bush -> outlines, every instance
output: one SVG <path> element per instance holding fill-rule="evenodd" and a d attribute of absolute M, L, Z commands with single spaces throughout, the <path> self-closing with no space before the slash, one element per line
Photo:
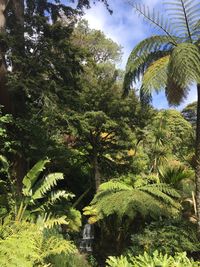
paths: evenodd
<path fill-rule="evenodd" d="M 136 255 L 140 254 L 144 251 L 151 253 L 156 250 L 165 254 L 165 253 L 173 255 L 177 252 L 184 252 L 182 251 L 192 252 L 199 251 L 200 247 L 199 242 L 197 238 L 195 226 L 193 224 L 177 220 L 166 220 L 152 223 L 148 226 L 145 229 L 142 233 L 138 234 L 132 235 L 132 245 L 130 248 L 132 254 Z"/>
<path fill-rule="evenodd" d="M 73 253 L 67 254 L 63 253 L 55 255 L 52 255 L 49 260 L 52 265 L 52 266 L 57 267 L 90 267 L 89 263 L 87 261 L 84 256 L 80 254 L 77 252 L 78 253 Z"/>
<path fill-rule="evenodd" d="M 53 263 L 56 258 L 62 258 L 64 262 L 69 263 L 73 262 L 78 252 L 74 244 L 69 241 L 64 239 L 62 235 L 57 232 L 56 229 L 43 229 L 35 224 L 25 222 L 21 222 L 13 223 L 12 226 L 10 222 L 1 226 L 0 227 L 0 266 L 5 267 L 36 267 L 52 266 L 48 264 Z M 76 267 L 80 266 L 81 259 L 77 259 L 75 265 L 66 265 L 68 267 Z M 53 267 L 60 267 L 65 265 L 61 264 L 54 264 Z M 83 260 L 82 261 L 82 266 L 87 266 Z M 70 258 L 71 258 L 67 261 L 66 258 Z"/>
<path fill-rule="evenodd" d="M 145 252 L 143 255 L 140 255 L 135 257 L 128 255 L 130 256 L 113 257 L 109 257 L 106 262 L 108 267 L 162 267 L 195 267 L 200 266 L 200 262 L 195 262 L 187 257 L 185 252 L 181 253 L 178 253 L 173 257 L 166 254 L 158 253 L 160 252 L 156 251 L 151 255 Z"/>

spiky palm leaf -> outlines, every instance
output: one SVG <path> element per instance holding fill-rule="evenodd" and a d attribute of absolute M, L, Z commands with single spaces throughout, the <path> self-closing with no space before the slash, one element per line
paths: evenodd
<path fill-rule="evenodd" d="M 150 12 L 149 9 L 134 3 L 132 5 L 136 11 L 152 24 L 162 31 L 166 35 L 154 36 L 146 39 L 137 45 L 133 50 L 128 60 L 124 82 L 124 92 L 127 93 L 130 89 L 131 83 L 142 76 L 143 76 L 143 82 L 142 89 L 149 94 L 154 90 L 159 91 L 161 88 L 166 90 L 166 95 L 170 104 L 177 105 L 187 96 L 188 90 L 188 86 L 193 82 L 200 82 L 200 54 L 197 40 L 199 39 L 199 28 L 200 6 L 196 1 L 188 0 L 171 0 L 165 2 L 167 11 L 171 22 L 171 27 L 168 18 L 164 20 L 164 18 L 158 13 Z M 150 65 L 148 58 L 149 53 L 152 55 Z"/>

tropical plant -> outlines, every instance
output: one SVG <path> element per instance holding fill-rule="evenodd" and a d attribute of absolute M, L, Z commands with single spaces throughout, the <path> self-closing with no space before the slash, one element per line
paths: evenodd
<path fill-rule="evenodd" d="M 133 50 L 130 55 L 128 60 L 124 82 L 124 89 L 126 93 L 130 90 L 130 85 L 132 81 L 142 76 L 143 76 L 142 85 L 142 91 L 150 94 L 154 89 L 158 92 L 164 88 L 168 100 L 170 104 L 176 105 L 186 98 L 189 90 L 189 85 L 193 82 L 197 83 L 198 98 L 200 98 L 200 66 L 199 39 L 199 20 L 200 10 L 198 1 L 186 0 L 167 1 L 167 19 L 161 14 L 154 11 L 150 12 L 148 7 L 133 2 L 132 5 L 144 18 L 147 21 L 154 25 L 163 34 L 150 37 L 139 43 Z M 197 201 L 198 221 L 200 222 L 200 99 L 198 99 L 197 114 L 196 141 L 196 195 Z M 199 223 L 199 230 L 200 232 L 200 223 Z"/>
<path fill-rule="evenodd" d="M 167 254 L 162 254 L 157 251 L 156 251 L 151 255 L 145 252 L 143 255 L 138 255 L 140 256 L 132 257 L 130 254 L 129 257 L 122 256 L 118 258 L 116 257 L 109 257 L 106 262 L 108 263 L 107 267 L 115 267 L 119 266 L 121 267 L 125 266 L 130 267 L 155 267 L 159 266 L 166 267 L 191 267 L 200 266 L 200 264 L 191 260 L 187 257 L 185 252 L 181 253 L 177 253 L 174 257 L 170 256 Z"/>
<path fill-rule="evenodd" d="M 42 177 L 41 175 L 45 168 L 45 165 L 51 161 L 47 160 L 41 160 L 33 166 L 31 170 L 26 174 L 22 181 L 23 186 L 21 194 L 16 194 L 14 185 L 10 183 L 10 178 L 7 183 L 2 180 L 1 204 L 7 208 L 5 213 L 1 215 L 4 217 L 10 213 L 13 217 L 14 220 L 19 222 L 24 219 L 36 222 L 40 225 L 51 228 L 55 225 L 59 225 L 63 224 L 68 225 L 68 230 L 78 231 L 81 224 L 81 217 L 80 212 L 69 206 L 69 201 L 75 196 L 71 193 L 69 193 L 64 190 L 53 190 L 56 186 L 59 181 L 64 179 L 63 174 L 61 173 L 51 173 Z M 2 156 L 0 160 L 4 160 L 4 166 L 7 162 L 6 168 L 7 168 L 7 175 L 9 176 L 8 163 Z"/>
<path fill-rule="evenodd" d="M 51 263 L 50 258 L 52 259 L 58 255 L 65 255 L 77 253 L 77 250 L 74 244 L 70 241 L 66 240 L 55 230 L 45 230 L 37 225 L 35 224 L 24 222 L 14 222 L 8 221 L 0 226 L 0 265 L 7 267 L 20 267 L 47 266 Z M 61 266 L 59 265 L 53 265 L 56 266 Z"/>
<path fill-rule="evenodd" d="M 171 220 L 167 220 L 157 221 L 153 222 L 145 227 L 143 231 L 139 233 L 133 234 L 131 238 L 131 245 L 129 249 L 128 248 L 128 253 L 131 252 L 131 254 L 136 255 L 142 254 L 145 251 L 150 254 L 157 250 L 165 254 L 173 255 L 177 252 L 195 252 L 199 251 L 200 245 L 196 233 L 194 224 L 187 222 L 182 219 Z"/>
<path fill-rule="evenodd" d="M 26 174 L 22 181 L 23 185 L 22 192 L 22 197 L 15 203 L 17 204 L 16 211 L 17 209 L 15 220 L 17 221 L 21 221 L 25 215 L 25 213 L 28 209 L 33 213 L 39 213 L 41 217 L 43 213 L 43 221 L 49 223 L 45 224 L 48 228 L 56 224 L 68 224 L 67 220 L 65 215 L 60 216 L 59 212 L 52 214 L 47 207 L 51 206 L 51 211 L 53 210 L 52 208 L 56 203 L 62 199 L 68 200 L 74 196 L 74 195 L 63 190 L 51 191 L 56 186 L 58 181 L 64 179 L 63 174 L 61 173 L 51 173 L 45 176 L 41 179 L 39 179 L 41 172 L 45 169 L 45 165 L 50 161 L 48 160 L 41 160 L 33 166 L 31 170 Z M 54 215 L 52 219 L 52 215 Z"/>
<path fill-rule="evenodd" d="M 128 261 L 127 257 L 123 256 L 117 257 L 110 256 L 106 261 L 107 265 L 105 266 L 116 267 L 132 267 L 132 264 Z"/>
<path fill-rule="evenodd" d="M 168 216 L 170 215 L 175 216 L 179 213 L 180 205 L 176 200 L 180 197 L 179 193 L 169 185 L 162 183 L 157 183 L 142 185 L 136 181 L 132 186 L 125 184 L 123 181 L 111 180 L 105 183 L 101 184 L 97 193 L 92 201 L 90 206 L 84 208 L 84 214 L 90 216 L 89 221 L 93 223 L 114 214 L 121 220 L 125 216 L 132 220 L 133 220 L 135 216 L 139 214 L 144 217 L 149 216 L 155 218 L 162 216 Z"/>

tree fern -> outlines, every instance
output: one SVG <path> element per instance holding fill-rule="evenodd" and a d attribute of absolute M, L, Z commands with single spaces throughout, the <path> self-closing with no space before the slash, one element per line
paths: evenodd
<path fill-rule="evenodd" d="M 84 215 L 91 215 L 90 222 L 95 222 L 111 215 L 115 214 L 121 219 L 125 215 L 132 219 L 138 214 L 140 214 L 145 217 L 146 215 L 154 217 L 161 216 L 176 215 L 181 207 L 176 200 L 181 196 L 172 188 L 166 184 L 155 184 L 137 187 L 138 188 L 134 188 L 123 183 L 124 182 L 108 181 L 110 182 L 104 183 L 100 186 L 99 190 L 92 201 L 91 206 L 84 209 Z"/>
<path fill-rule="evenodd" d="M 168 69 L 168 79 L 169 83 L 167 85 L 167 92 L 175 91 L 180 97 L 177 100 L 176 97 L 172 97 L 169 93 L 167 95 L 169 102 L 173 102 L 177 104 L 183 99 L 187 96 L 187 92 L 188 92 L 187 88 L 191 83 L 195 81 L 198 82 L 200 81 L 200 55 L 198 47 L 196 45 L 188 43 L 183 43 L 178 45 L 178 46 L 174 48 L 170 57 Z M 182 94 L 179 94 L 179 89 L 175 90 L 176 88 L 177 87 L 173 88 L 174 84 L 175 84 L 181 89 L 182 87 Z M 171 95 L 174 96 L 174 94 Z"/>
<path fill-rule="evenodd" d="M 126 72 L 124 80 L 124 92 L 126 93 L 130 90 L 131 82 L 134 81 L 144 75 L 143 79 L 142 90 L 148 94 L 155 90 L 166 89 L 166 95 L 170 104 L 177 105 L 187 96 L 188 90 L 188 86 L 193 82 L 199 82 L 200 78 L 200 58 L 198 44 L 196 41 L 199 39 L 199 28 L 198 24 L 200 12 L 200 5 L 196 1 L 188 0 L 180 0 L 170 1 L 164 3 L 174 30 L 169 25 L 168 18 L 164 19 L 161 15 L 155 13 L 155 11 L 150 12 L 148 8 L 146 8 L 139 4 L 132 4 L 135 10 L 147 20 L 165 33 L 165 35 L 152 36 L 139 43 L 133 50 L 129 57 L 127 64 Z M 149 65 L 148 55 L 151 53 L 152 57 Z M 170 56 L 168 61 L 166 56 Z"/>

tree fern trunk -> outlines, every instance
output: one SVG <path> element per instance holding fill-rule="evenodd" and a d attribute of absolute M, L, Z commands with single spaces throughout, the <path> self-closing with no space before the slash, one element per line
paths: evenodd
<path fill-rule="evenodd" d="M 196 180 L 196 195 L 197 211 L 198 229 L 199 237 L 200 235 L 200 84 L 198 84 L 197 87 L 197 97 L 198 95 L 197 104 L 197 117 L 196 134 L 196 168 L 195 172 Z"/>
<path fill-rule="evenodd" d="M 93 166 L 94 170 L 95 186 L 96 192 L 97 192 L 99 187 L 101 183 L 100 171 L 99 171 L 98 156 L 96 155 L 95 154 L 94 159 Z"/>

